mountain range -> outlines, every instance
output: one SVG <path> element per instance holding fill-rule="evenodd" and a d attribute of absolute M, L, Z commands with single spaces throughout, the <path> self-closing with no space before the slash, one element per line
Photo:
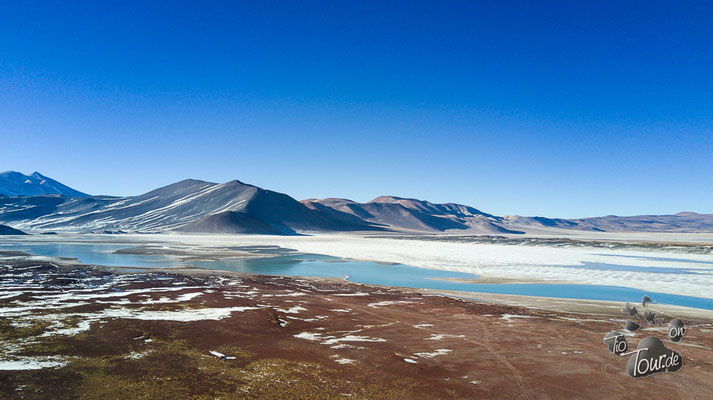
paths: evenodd
<path fill-rule="evenodd" d="M 37 172 L 27 175 L 14 171 L 7 171 L 0 174 L 0 195 L 7 196 L 32 196 L 39 195 L 56 194 L 68 197 L 87 197 L 87 193 L 82 193 Z"/>
<path fill-rule="evenodd" d="M 119 197 L 109 196 L 91 196 L 73 189 L 36 172 L 30 175 L 10 171 L 0 174 L 0 222 L 21 230 L 91 232 L 159 232 L 174 231 L 204 233 L 249 234 L 293 234 L 313 232 L 336 232 L 359 231 L 424 233 L 517 234 L 535 230 L 561 229 L 597 231 L 704 232 L 713 232 L 713 214 L 680 213 L 675 215 L 621 217 L 617 216 L 577 219 L 559 219 L 539 217 L 495 216 L 466 205 L 452 203 L 438 204 L 427 201 L 393 196 L 382 196 L 366 203 L 338 198 L 296 200 L 288 195 L 264 189 L 235 180 L 221 184 L 191 179 L 178 182 L 138 196 Z"/>

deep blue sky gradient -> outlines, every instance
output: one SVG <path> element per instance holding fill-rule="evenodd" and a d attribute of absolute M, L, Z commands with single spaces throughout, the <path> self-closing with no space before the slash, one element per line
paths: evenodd
<path fill-rule="evenodd" d="M 38 171 L 82 191 L 97 194 L 134 195 L 189 177 L 220 182 L 237 179 L 302 198 L 334 196 L 366 201 L 383 194 L 465 203 L 491 213 L 577 217 L 611 214 L 675 213 L 682 210 L 713 213 L 713 3 L 707 1 L 553 2 L 385 2 L 349 1 L 151 2 L 147 1 L 65 2 L 0 1 L 0 170 Z"/>

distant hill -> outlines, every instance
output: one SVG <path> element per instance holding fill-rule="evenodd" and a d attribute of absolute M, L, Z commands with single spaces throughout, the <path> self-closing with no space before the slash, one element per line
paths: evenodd
<path fill-rule="evenodd" d="M 8 226 L 6 225 L 1 225 L 0 223 L 0 235 L 26 235 L 26 233 Z"/>
<path fill-rule="evenodd" d="M 455 203 L 437 204 L 422 200 L 392 196 L 381 196 L 367 203 L 358 203 L 347 199 L 331 198 L 318 200 L 314 199 L 304 200 L 302 203 L 315 210 L 325 207 L 359 218 L 372 224 L 393 230 L 402 230 L 428 232 L 443 232 L 451 230 L 469 231 L 473 233 L 523 233 L 500 226 L 501 218 L 480 211 L 471 207 Z"/>
<path fill-rule="evenodd" d="M 89 196 L 85 193 L 80 192 L 37 172 L 27 175 L 14 171 L 7 171 L 0 174 L 0 195 L 11 196 L 60 195 L 70 197 L 84 197 Z"/>
<path fill-rule="evenodd" d="M 701 214 L 690 212 L 682 212 L 677 214 L 669 215 L 609 216 L 575 219 L 553 219 L 541 217 L 532 217 L 510 216 L 504 217 L 509 224 L 520 226 L 534 226 L 606 232 L 673 232 L 682 233 L 713 232 L 713 214 Z"/>
<path fill-rule="evenodd" d="M 503 217 L 503 223 L 511 226 L 534 227 L 550 228 L 573 229 L 585 229 L 572 220 L 555 218 L 537 217 L 528 217 L 515 215 Z M 587 230 L 599 231 L 599 229 L 590 226 Z"/>

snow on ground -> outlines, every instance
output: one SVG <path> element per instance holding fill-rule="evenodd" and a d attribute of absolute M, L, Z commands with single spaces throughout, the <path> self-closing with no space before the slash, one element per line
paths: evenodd
<path fill-rule="evenodd" d="M 380 338 L 373 338 L 365 336 L 349 335 L 339 338 L 331 338 L 321 343 L 326 345 L 336 344 L 342 342 L 384 342 L 387 340 Z"/>
<path fill-rule="evenodd" d="M 383 307 L 385 306 L 397 304 L 410 304 L 413 302 L 407 301 L 382 301 L 380 302 L 370 303 L 369 302 L 368 307 L 375 308 Z"/>
<path fill-rule="evenodd" d="M 381 338 L 374 338 L 366 336 L 352 335 L 345 335 L 341 337 L 332 336 L 332 335 L 325 336 L 320 333 L 303 332 L 293 336 L 294 337 L 307 340 L 314 341 L 322 341 L 319 343 L 326 345 L 337 345 L 343 342 L 386 342 L 386 340 Z"/>
<path fill-rule="evenodd" d="M 57 335 L 61 335 L 72 336 L 76 335 L 82 332 L 88 331 L 91 327 L 91 320 L 83 320 L 78 323 L 77 326 L 68 328 L 61 328 L 49 331 L 44 332 L 41 337 Z M 63 326 L 62 322 L 57 324 L 60 326 Z"/>
<path fill-rule="evenodd" d="M 288 309 L 283 309 L 277 308 L 274 310 L 279 311 L 285 313 L 292 314 L 296 314 L 300 312 L 301 311 L 307 311 L 307 309 L 303 307 L 299 306 L 295 306 Z"/>
<path fill-rule="evenodd" d="M 169 321 L 190 322 L 204 320 L 219 320 L 229 317 L 234 312 L 241 312 L 249 310 L 257 310 L 259 307 L 251 307 L 246 307 L 205 308 L 195 309 L 188 309 L 177 311 L 151 311 L 136 309 L 106 309 L 101 312 L 92 314 L 87 314 L 86 317 L 113 318 L 120 318 L 144 320 L 160 320 Z"/>
<path fill-rule="evenodd" d="M 127 356 L 124 358 L 131 359 L 138 359 L 142 358 L 151 353 L 152 353 L 153 350 L 146 350 L 148 351 L 140 352 L 132 352 Z"/>
<path fill-rule="evenodd" d="M 56 357 L 16 357 L 12 360 L 0 360 L 0 370 L 36 370 L 46 368 L 52 368 L 64 366 L 68 363 Z"/>
<path fill-rule="evenodd" d="M 415 356 L 419 358 L 432 358 L 441 355 L 446 355 L 452 351 L 453 350 L 447 349 L 437 349 L 432 352 L 420 352 L 414 353 L 414 357 Z"/>
<path fill-rule="evenodd" d="M 303 332 L 296 335 L 294 335 L 294 337 L 302 339 L 314 341 L 321 340 L 321 338 L 322 334 L 318 333 L 315 333 Z"/>
<path fill-rule="evenodd" d="M 518 315 L 508 314 L 504 314 L 499 318 L 502 320 L 504 320 L 509 323 L 512 323 L 514 318 L 531 318 L 530 316 L 526 315 Z"/>
<path fill-rule="evenodd" d="M 358 292 L 354 292 L 356 293 L 338 293 L 332 295 L 334 296 L 355 297 L 368 296 L 368 293 Z"/>
<path fill-rule="evenodd" d="M 356 360 L 346 358 L 338 356 L 339 355 L 334 355 L 331 357 L 336 359 L 334 361 L 339 364 L 352 364 L 356 362 Z"/>
<path fill-rule="evenodd" d="M 443 339 L 448 337 L 459 338 L 463 338 L 466 336 L 464 335 L 454 335 L 442 334 L 438 333 L 440 334 L 430 334 L 432 335 L 424 340 L 431 340 L 438 341 L 443 340 Z"/>

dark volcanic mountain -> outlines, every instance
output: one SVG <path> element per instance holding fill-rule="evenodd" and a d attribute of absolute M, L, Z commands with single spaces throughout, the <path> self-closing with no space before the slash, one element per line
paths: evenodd
<path fill-rule="evenodd" d="M 54 194 L 69 197 L 85 197 L 89 195 L 80 192 L 37 172 L 27 175 L 14 171 L 7 171 L 0 174 L 0 194 L 7 196 L 23 196 L 52 195 Z"/>
<path fill-rule="evenodd" d="M 258 219 L 240 212 L 229 211 L 219 213 L 210 215 L 188 224 L 178 229 L 180 231 L 198 233 L 244 234 L 278 234 L 283 233 L 277 229 Z"/>
<path fill-rule="evenodd" d="M 461 230 L 476 233 L 523 233 L 500 226 L 502 218 L 491 215 L 471 207 L 454 203 L 436 204 L 421 200 L 389 196 L 381 196 L 367 203 L 359 203 L 345 199 L 331 198 L 319 200 L 315 199 L 304 200 L 302 203 L 315 210 L 323 210 L 327 208 L 361 219 L 373 224 L 394 230 L 404 230 L 425 232 L 442 232 L 450 230 Z"/>
<path fill-rule="evenodd" d="M 26 235 L 26 233 L 8 226 L 0 224 L 0 235 Z"/>
<path fill-rule="evenodd" d="M 341 231 L 374 230 L 380 229 L 362 220 L 351 220 L 335 218 L 335 215 L 320 212 L 309 208 L 287 195 L 247 185 L 243 195 L 244 199 L 237 205 L 229 210 L 217 212 L 185 226 L 179 230 L 193 232 L 230 233 L 257 233 L 292 234 L 297 232 L 318 231 Z"/>

